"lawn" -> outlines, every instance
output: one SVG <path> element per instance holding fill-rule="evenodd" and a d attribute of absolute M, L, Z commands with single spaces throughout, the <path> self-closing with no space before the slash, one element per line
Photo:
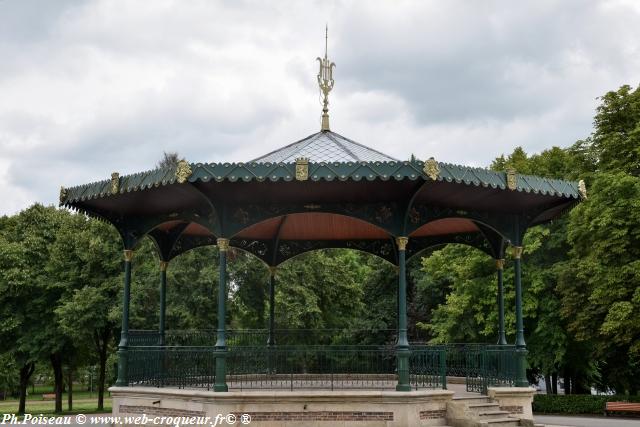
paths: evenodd
<path fill-rule="evenodd" d="M 26 412 L 32 414 L 54 414 L 54 400 L 43 400 L 43 394 L 53 393 L 51 386 L 38 386 L 33 389 L 31 387 L 27 397 Z M 74 414 L 81 413 L 88 413 L 97 412 L 97 392 L 83 391 L 73 391 L 73 411 L 69 412 Z M 18 408 L 18 399 L 11 398 L 6 400 L 0 401 L 0 414 L 11 413 L 16 413 Z M 104 412 L 111 412 L 111 400 L 108 392 L 105 392 L 104 407 Z M 67 413 L 67 394 L 63 392 L 63 412 Z"/>

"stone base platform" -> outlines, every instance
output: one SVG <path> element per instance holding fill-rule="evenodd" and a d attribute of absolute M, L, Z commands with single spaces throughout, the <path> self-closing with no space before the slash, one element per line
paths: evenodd
<path fill-rule="evenodd" d="M 111 387 L 113 415 L 122 417 L 123 425 L 139 425 L 141 421 L 158 425 L 228 425 L 266 427 L 284 426 L 289 427 L 331 427 L 335 426 L 356 427 L 446 426 L 447 404 L 452 400 L 454 392 L 446 390 L 427 390 L 404 392 L 364 390 L 348 390 L 332 391 L 318 390 L 276 391 L 272 390 L 254 391 L 235 391 L 220 393 L 200 390 L 141 387 Z M 130 417 L 128 423 L 123 417 Z"/>

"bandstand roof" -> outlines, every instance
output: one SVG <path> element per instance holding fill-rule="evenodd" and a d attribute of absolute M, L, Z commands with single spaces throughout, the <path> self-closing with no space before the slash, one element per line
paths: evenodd
<path fill-rule="evenodd" d="M 270 265 L 276 265 L 306 251 L 333 247 L 352 248 L 372 253 L 392 263 L 397 263 L 398 237 L 408 237 L 407 253 L 409 257 L 431 247 L 453 242 L 471 245 L 495 257 L 502 257 L 506 243 L 520 245 L 527 227 L 552 220 L 587 195 L 582 183 L 519 174 L 515 171 L 495 171 L 440 162 L 433 159 L 399 160 L 331 131 L 329 126 L 328 95 L 333 87 L 333 63 L 329 61 L 325 52 L 325 58 L 320 60 L 319 86 L 324 97 L 321 131 L 247 162 L 233 163 L 190 163 L 182 160 L 177 165 L 123 176 L 113 172 L 111 178 L 69 188 L 60 188 L 60 204 L 111 223 L 119 231 L 126 249 L 132 249 L 142 237 L 148 236 L 154 241 L 161 259 L 168 260 L 194 247 L 216 244 L 218 238 L 229 239 L 230 245 L 252 253 Z"/>
<path fill-rule="evenodd" d="M 231 238 L 231 245 L 253 252 L 270 264 L 281 262 L 302 251 L 325 247 L 349 247 L 373 252 L 392 262 L 395 256 L 393 237 L 408 234 L 416 252 L 424 245 L 453 242 L 470 243 L 498 257 L 497 241 L 515 241 L 519 232 L 512 232 L 513 220 L 500 230 L 498 224 L 506 218 L 519 218 L 520 228 L 549 221 L 577 202 L 581 197 L 578 183 L 515 173 L 511 190 L 507 173 L 428 160 L 399 161 L 330 131 L 323 131 L 246 163 L 186 163 L 176 166 L 107 179 L 61 190 L 60 204 L 115 224 L 125 239 L 128 230 L 136 230 L 131 240 L 148 233 L 156 241 L 165 240 L 164 258 L 171 258 L 193 247 L 215 243 L 217 237 Z M 304 180 L 295 174 L 297 167 L 305 167 L 307 176 Z M 494 242 L 485 237 L 495 231 Z"/>

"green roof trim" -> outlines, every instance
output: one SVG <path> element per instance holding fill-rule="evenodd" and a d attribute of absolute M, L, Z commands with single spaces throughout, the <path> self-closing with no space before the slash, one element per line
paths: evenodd
<path fill-rule="evenodd" d="M 418 160 L 413 161 L 363 162 L 308 162 L 308 176 L 310 181 L 327 181 L 396 180 L 408 179 L 413 181 L 418 179 L 431 180 L 424 171 L 425 162 Z M 252 163 L 200 163 L 190 164 L 192 172 L 187 182 L 210 182 L 292 181 L 296 180 L 296 163 Z M 60 205 L 67 205 L 88 200 L 106 197 L 168 185 L 177 184 L 176 167 L 168 167 L 119 177 L 118 193 L 112 194 L 112 180 L 105 180 L 61 190 Z M 506 172 L 502 172 L 438 162 L 439 171 L 436 181 L 454 182 L 461 184 L 497 188 L 508 192 Z M 575 199 L 581 199 L 577 182 L 517 174 L 515 191 Z"/>

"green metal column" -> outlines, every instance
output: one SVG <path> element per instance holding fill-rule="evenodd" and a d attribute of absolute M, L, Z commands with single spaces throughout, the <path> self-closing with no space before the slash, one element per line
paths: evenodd
<path fill-rule="evenodd" d="M 514 270 L 516 306 L 516 339 L 515 343 L 516 349 L 516 376 L 515 385 L 519 387 L 528 387 L 529 383 L 526 376 L 526 359 L 527 351 L 524 336 L 522 297 L 521 270 L 521 258 L 523 250 L 522 246 L 513 246 Z"/>
<path fill-rule="evenodd" d="M 128 386 L 128 342 L 129 320 L 130 291 L 131 273 L 131 262 L 133 255 L 133 250 L 124 250 L 124 281 L 122 319 L 121 337 L 118 348 L 118 376 L 116 382 L 116 386 Z"/>
<path fill-rule="evenodd" d="M 409 361 L 410 353 L 407 335 L 407 304 L 406 281 L 406 246 L 408 242 L 408 237 L 398 237 L 396 240 L 398 248 L 399 269 L 398 284 L 398 341 L 396 345 L 397 368 L 398 376 L 398 383 L 396 387 L 397 391 L 411 391 L 409 376 Z"/>
<path fill-rule="evenodd" d="M 504 290 L 503 281 L 504 259 L 496 259 L 496 265 L 498 284 L 498 288 L 497 297 L 498 301 L 499 329 L 499 336 L 497 344 L 500 345 L 506 345 L 507 343 L 505 331 L 504 304 Z"/>
<path fill-rule="evenodd" d="M 274 327 L 275 321 L 275 281 L 276 267 L 269 267 L 270 275 L 269 298 L 269 322 L 268 341 L 267 343 L 270 348 L 275 345 Z"/>
<path fill-rule="evenodd" d="M 229 240 L 224 238 L 217 238 L 217 244 L 219 251 L 219 270 L 218 307 L 218 316 L 217 341 L 215 345 L 216 349 L 216 367 L 214 391 L 219 392 L 227 392 L 228 388 L 226 381 L 226 358 L 227 354 L 226 343 L 226 328 L 225 324 L 226 312 L 226 261 L 229 244 Z"/>
<path fill-rule="evenodd" d="M 164 261 L 160 261 L 160 302 L 159 325 L 159 345 L 164 347 L 165 343 L 165 328 L 166 306 L 166 271 L 168 266 L 168 262 Z"/>

